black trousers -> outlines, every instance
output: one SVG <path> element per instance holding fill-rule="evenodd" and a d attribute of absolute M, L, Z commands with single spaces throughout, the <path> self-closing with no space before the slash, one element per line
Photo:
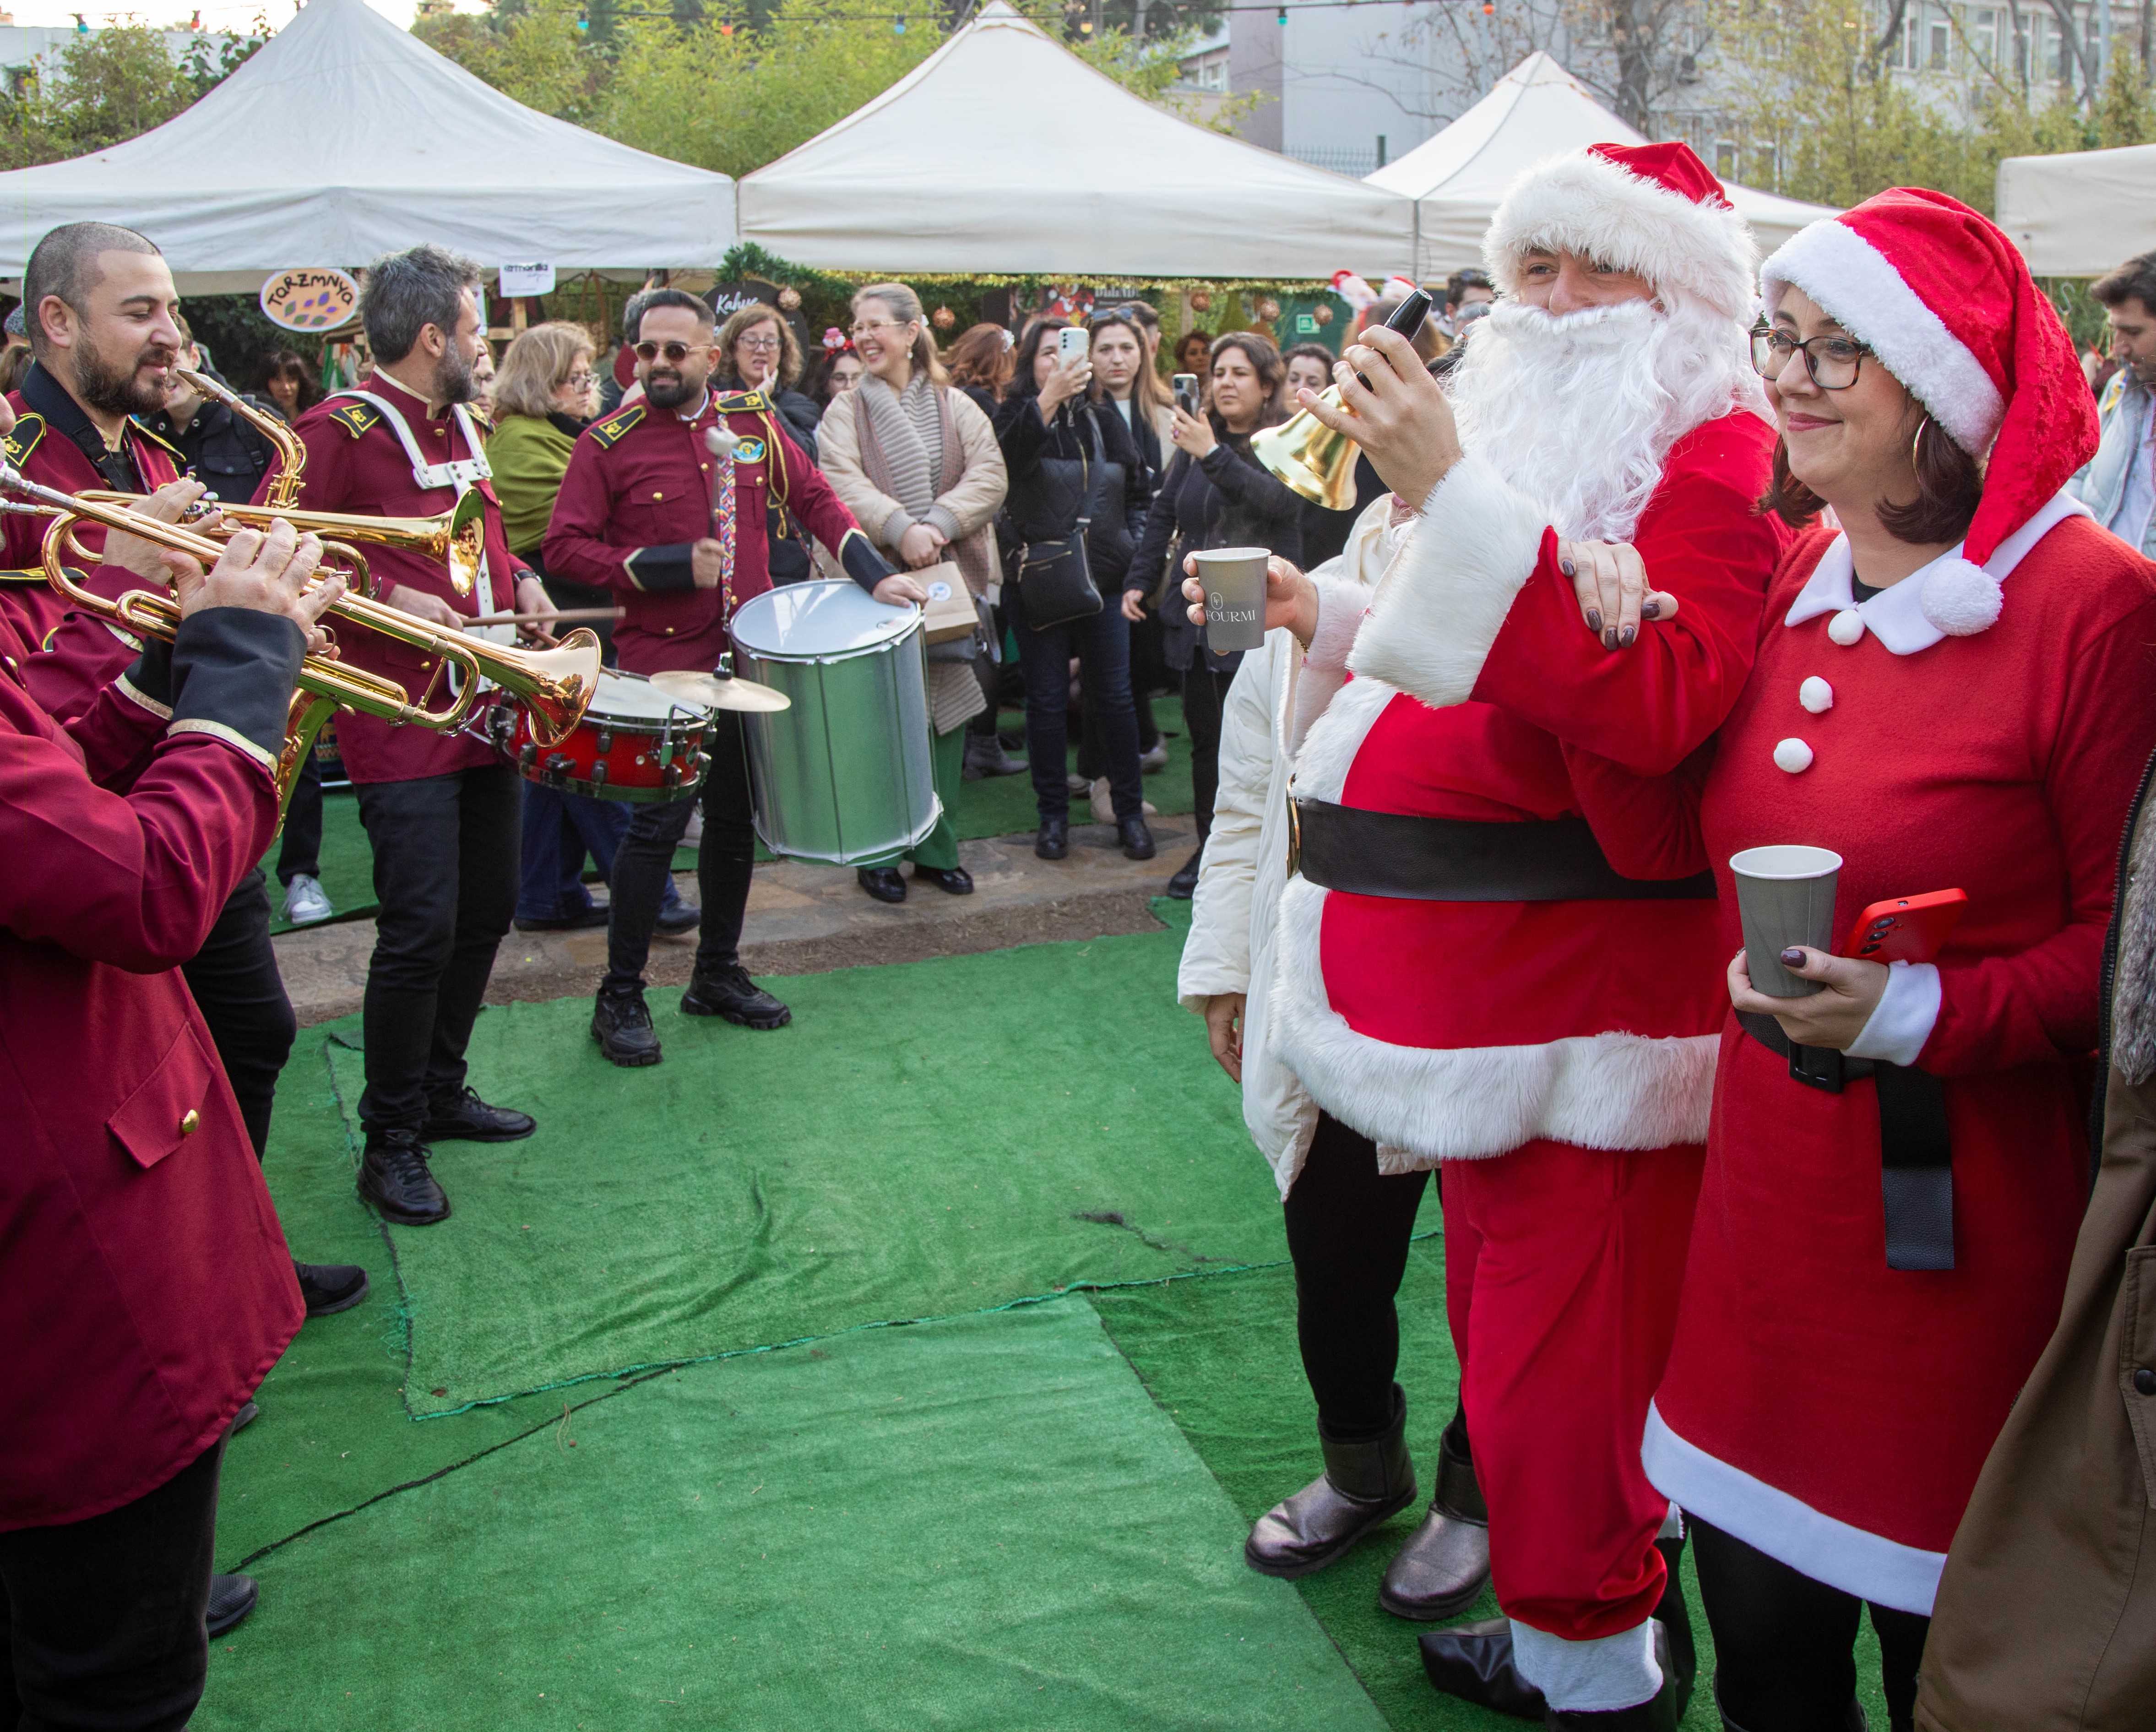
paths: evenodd
<path fill-rule="evenodd" d="M 1429 1173 L 1380 1174 L 1373 1142 L 1322 1113 L 1308 1157 L 1284 1204 L 1286 1235 L 1296 1272 L 1298 1345 L 1322 1424 L 1329 1433 L 1346 1439 L 1383 1432 L 1392 1418 L 1391 1391 L 1399 1354 L 1396 1299 Z M 1459 1447 L 1465 1450 L 1464 1426 L 1455 1421 Z"/>
<path fill-rule="evenodd" d="M 205 1621 L 211 1574 L 223 1439 L 163 1485 L 118 1509 L 80 1522 L 0 1533 L 0 1727 L 6 1732 L 182 1732 L 202 1696 L 208 1661 Z"/>
<path fill-rule="evenodd" d="M 319 766 L 311 750 L 302 766 L 287 806 L 276 872 L 280 883 L 289 886 L 295 876 L 303 875 L 317 878 L 321 876 L 320 854 L 323 832 L 323 799 Z"/>
<path fill-rule="evenodd" d="M 1717 1702 L 1730 1724 L 1748 1732 L 1856 1732 L 1854 1647 L 1860 1613 L 1867 1609 L 1881 1649 L 1883 1688 L 1893 1732 L 1907 1732 L 1912 1724 L 1918 1671 L 1930 1621 L 1928 1616 L 1871 1604 L 1814 1580 L 1687 1512 L 1704 1607 L 1715 1641 Z"/>
<path fill-rule="evenodd" d="M 697 858 L 701 916 L 695 972 L 703 977 L 735 966 L 754 861 L 753 799 L 742 731 L 737 714 L 719 711 L 705 740 L 710 766 L 697 799 L 635 806 L 626 836 L 617 850 L 611 888 L 608 972 L 601 990 L 624 991 L 639 988 L 675 849 L 700 800 L 705 820 Z"/>
<path fill-rule="evenodd" d="M 296 1037 L 296 1020 L 280 972 L 269 930 L 271 912 L 263 871 L 258 866 L 234 890 L 201 950 L 182 968 L 185 980 L 200 1010 L 232 1087 L 259 1161 L 264 1156 L 271 1122 L 276 1084 Z"/>
<path fill-rule="evenodd" d="M 1219 788 L 1219 754 L 1225 697 L 1233 674 L 1214 671 L 1204 666 L 1203 650 L 1193 650 L 1194 665 L 1182 675 L 1182 708 L 1190 744 L 1196 825 L 1201 845 L 1209 834 Z"/>
<path fill-rule="evenodd" d="M 521 780 L 507 763 L 492 763 L 445 775 L 357 785 L 360 815 L 373 851 L 373 885 L 381 907 L 362 1010 L 366 1084 L 359 1115 L 366 1132 L 422 1128 L 430 1099 L 454 1095 L 465 1083 L 465 1053 L 501 940 L 511 926 L 519 884 Z"/>

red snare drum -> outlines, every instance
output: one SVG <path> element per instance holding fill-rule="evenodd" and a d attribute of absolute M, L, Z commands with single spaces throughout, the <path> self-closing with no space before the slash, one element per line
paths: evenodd
<path fill-rule="evenodd" d="M 532 738 L 526 710 L 511 701 L 498 702 L 491 719 L 492 735 L 526 779 L 541 785 L 608 799 L 660 804 L 688 798 L 696 791 L 709 763 L 702 749 L 710 715 L 685 707 L 658 692 L 644 676 L 608 669 L 600 673 L 597 692 L 578 727 L 556 747 L 544 749 Z"/>

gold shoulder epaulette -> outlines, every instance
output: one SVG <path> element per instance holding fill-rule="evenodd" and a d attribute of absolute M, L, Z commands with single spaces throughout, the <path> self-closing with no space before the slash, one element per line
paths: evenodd
<path fill-rule="evenodd" d="M 769 409 L 773 406 L 769 396 L 759 390 L 751 389 L 716 394 L 716 406 L 721 413 L 760 413 Z"/>
<path fill-rule="evenodd" d="M 41 415 L 33 411 L 23 413 L 0 447 L 10 464 L 18 467 L 30 456 L 45 434 L 47 424 Z"/>
<path fill-rule="evenodd" d="M 586 429 L 585 436 L 590 438 L 603 449 L 609 448 L 628 432 L 640 422 L 645 414 L 646 404 L 639 402 L 624 407 L 594 423 Z"/>
<path fill-rule="evenodd" d="M 130 416 L 130 421 L 134 433 L 138 436 L 160 447 L 175 460 L 177 465 L 184 471 L 187 462 L 185 454 L 170 440 L 156 433 L 138 418 Z"/>
<path fill-rule="evenodd" d="M 357 400 L 345 400 L 331 412 L 330 419 L 344 428 L 352 438 L 359 438 L 383 419 L 380 410 L 371 404 Z"/>

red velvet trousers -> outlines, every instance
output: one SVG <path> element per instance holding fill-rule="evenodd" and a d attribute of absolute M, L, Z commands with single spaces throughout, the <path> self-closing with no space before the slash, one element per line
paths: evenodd
<path fill-rule="evenodd" d="M 1586 1641 L 1620 1633 L 1645 1622 L 1661 1596 L 1666 1569 L 1654 1544 L 1669 1506 L 1644 1476 L 1640 1453 L 1645 1416 L 1670 1350 L 1705 1149 L 1692 1144 L 1646 1152 L 1608 1152 L 1538 1140 L 1497 1158 L 1445 1162 L 1441 1169 L 1449 1322 L 1462 1366 L 1461 1390 L 1479 1481 L 1489 1509 L 1493 1583 L 1501 1608 L 1512 1618 L 1567 1640 Z"/>

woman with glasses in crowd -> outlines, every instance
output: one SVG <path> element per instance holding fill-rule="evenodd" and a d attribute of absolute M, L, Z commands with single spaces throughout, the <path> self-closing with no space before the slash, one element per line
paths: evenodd
<path fill-rule="evenodd" d="M 819 458 L 815 434 L 823 411 L 814 399 L 797 388 L 805 364 L 798 340 L 782 313 L 774 307 L 756 305 L 739 309 L 722 323 L 714 339 L 715 362 L 712 385 L 720 391 L 758 390 L 769 398 L 786 431 L 813 463 Z"/>
<path fill-rule="evenodd" d="M 1066 780 L 1068 669 L 1074 654 L 1080 663 L 1087 733 L 1112 793 L 1111 815 L 1126 857 L 1149 860 L 1156 848 L 1144 819 L 1138 743 L 1129 682 L 1127 622 L 1114 606 L 1150 496 L 1145 469 L 1125 419 L 1100 393 L 1086 352 L 1060 359 L 1055 334 L 1070 326 L 1065 318 L 1042 317 L 1029 324 L 1016 350 L 1016 370 L 996 414 L 996 432 L 1009 478 L 1009 514 L 1013 547 L 1004 581 L 1004 604 L 1025 676 L 1027 744 L 1039 815 L 1035 855 L 1052 861 L 1067 856 L 1070 787 Z M 1028 549 L 1073 537 L 1090 511 L 1083 537 L 1087 565 L 1102 599 L 1097 610 L 1075 619 L 1034 624 L 1028 613 Z"/>
<path fill-rule="evenodd" d="M 855 389 L 865 371 L 850 337 L 835 327 L 828 329 L 823 340 L 823 352 L 808 377 L 808 393 L 820 413 L 828 409 L 834 399 Z"/>
<path fill-rule="evenodd" d="M 597 411 L 599 394 L 593 340 L 587 327 L 565 321 L 531 326 L 512 340 L 504 355 L 494 385 L 498 416 L 485 450 L 511 551 L 532 569 L 558 609 L 613 609 L 609 591 L 547 575 L 542 542 L 575 442 Z M 515 919 L 518 930 L 558 930 L 606 925 L 608 910 L 593 903 L 581 879 L 587 851 L 605 881 L 611 881 L 613 857 L 631 815 L 629 805 L 528 783 L 524 790 L 521 880 Z M 679 933 L 697 925 L 697 911 L 675 895 L 670 881 L 660 929 Z M 612 663 L 610 621 L 593 622 Z"/>
<path fill-rule="evenodd" d="M 1214 341 L 1210 353 L 1210 404 L 1201 417 L 1175 407 L 1170 438 L 1176 451 L 1152 506 L 1138 548 L 1128 568 L 1122 604 L 1126 619 L 1141 619 L 1166 577 L 1171 587 L 1180 581 L 1168 568 L 1173 549 L 1177 567 L 1194 551 L 1229 547 L 1261 547 L 1295 563 L 1301 563 L 1301 500 L 1250 455 L 1250 435 L 1284 419 L 1285 366 L 1275 345 L 1260 332 L 1232 331 Z M 1168 895 L 1188 899 L 1195 887 L 1218 785 L 1218 757 L 1224 695 L 1240 661 L 1240 651 L 1217 655 L 1206 643 L 1205 627 L 1188 623 L 1187 608 L 1154 606 L 1161 618 L 1166 660 L 1182 675 L 1183 716 L 1190 746 L 1199 846 L 1168 881 Z"/>
<path fill-rule="evenodd" d="M 968 394 L 952 388 L 917 296 L 901 283 L 865 286 L 854 296 L 852 340 L 865 371 L 856 388 L 830 401 L 819 429 L 825 476 L 871 540 L 903 569 L 919 571 L 946 562 L 957 566 L 978 606 L 997 580 L 993 522 L 1005 497 L 1006 475 L 993 426 Z M 971 893 L 973 881 L 960 864 L 952 813 L 962 781 L 966 723 L 988 704 L 971 660 L 983 651 L 976 640 L 929 648 L 929 695 L 935 787 L 944 809 L 931 835 L 904 855 L 922 876 L 953 895 Z M 901 902 L 907 887 L 894 861 L 859 868 L 860 886 L 880 902 Z"/>

